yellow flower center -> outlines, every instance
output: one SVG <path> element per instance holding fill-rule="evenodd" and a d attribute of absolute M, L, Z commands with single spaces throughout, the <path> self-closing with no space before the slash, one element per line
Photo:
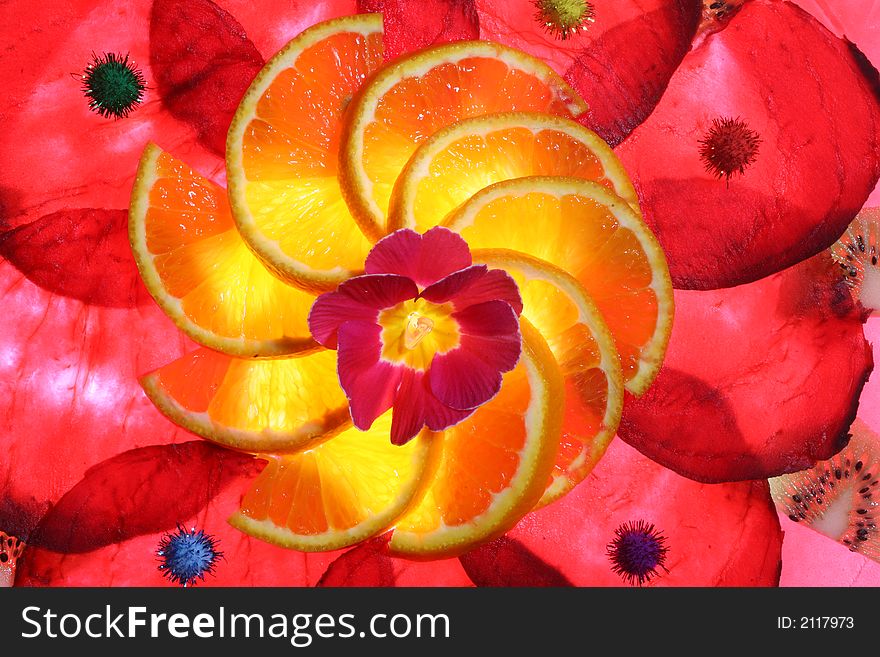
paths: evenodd
<path fill-rule="evenodd" d="M 426 316 L 422 316 L 415 312 L 410 313 L 410 314 L 404 334 L 404 345 L 406 349 L 414 349 L 421 341 L 424 337 L 432 331 L 434 324 L 433 320 Z"/>
<path fill-rule="evenodd" d="M 448 352 L 459 345 L 459 332 L 457 322 L 450 316 L 454 311 L 451 304 L 435 304 L 423 299 L 416 299 L 403 302 L 381 312 L 378 321 L 381 327 L 382 357 L 387 361 L 404 364 L 415 369 L 425 370 L 429 367 L 434 355 Z"/>

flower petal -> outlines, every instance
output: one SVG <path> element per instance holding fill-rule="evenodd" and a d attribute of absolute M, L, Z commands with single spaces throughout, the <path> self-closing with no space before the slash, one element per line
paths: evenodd
<path fill-rule="evenodd" d="M 460 346 L 452 351 L 434 356 L 429 376 L 432 393 L 445 405 L 457 409 L 473 409 L 495 396 L 500 388 L 503 373 L 513 369 L 518 361 L 521 349 L 521 339 L 515 314 L 507 304 L 501 301 L 492 301 L 468 307 L 466 310 L 452 314 L 459 323 L 461 333 Z"/>
<path fill-rule="evenodd" d="M 456 271 L 468 267 L 473 263 L 467 243 L 457 234 L 443 227 L 434 227 L 422 235 L 410 229 L 401 229 L 377 242 L 366 259 L 365 270 L 367 274 L 380 274 L 385 273 L 398 274 L 410 278 L 424 288 Z"/>
<path fill-rule="evenodd" d="M 423 290 L 420 296 L 434 303 L 441 304 L 446 303 L 479 280 L 488 273 L 488 267 L 484 265 L 473 265 L 454 272 L 435 282 Z"/>
<path fill-rule="evenodd" d="M 431 369 L 430 380 L 432 393 L 445 405 L 459 409 L 474 409 L 494 397 L 500 389 L 503 375 L 496 364 L 507 364 L 519 354 L 519 344 L 513 345 L 513 340 L 502 342 L 496 339 L 462 336 L 462 346 L 446 354 L 435 356 Z M 481 356 L 481 350 L 492 353 L 497 362 L 485 362 Z"/>
<path fill-rule="evenodd" d="M 824 253 L 771 277 L 735 288 L 707 291 L 675 291 L 676 316 L 663 366 L 657 379 L 642 398 L 626 397 L 619 436 L 657 462 L 698 481 L 714 482 L 765 478 L 810 467 L 818 460 L 830 458 L 844 443 L 863 386 L 873 366 L 871 349 L 863 334 L 862 319 L 830 257 Z"/>
<path fill-rule="evenodd" d="M 745 4 L 723 29 L 709 36 L 687 54 L 654 112 L 616 151 L 638 189 L 645 220 L 655 232 L 667 256 L 675 288 L 709 289 L 754 281 L 800 261 L 833 244 L 866 201 L 880 174 L 880 89 L 877 85 L 877 72 L 851 44 L 832 35 L 809 15 L 790 3 L 753 0 Z M 718 119 L 736 120 L 760 138 L 754 160 L 741 175 L 735 167 L 753 150 L 742 131 L 729 130 L 716 137 L 722 157 L 719 169 L 735 170 L 729 179 L 707 166 L 713 161 L 700 151 Z"/>
<path fill-rule="evenodd" d="M 504 539 L 477 549 L 461 559 L 475 583 L 512 586 L 538 586 L 568 582 L 576 586 L 626 586 L 626 582 L 614 572 L 606 551 L 616 529 L 626 522 L 642 520 L 652 524 L 666 539 L 666 572 L 661 568 L 648 585 L 662 587 L 687 586 L 777 586 L 779 579 L 782 534 L 766 481 L 711 485 L 698 483 L 680 476 L 646 458 L 620 440 L 613 440 L 607 452 L 587 478 L 565 497 L 525 517 Z M 531 565 L 540 559 L 537 569 Z"/>
<path fill-rule="evenodd" d="M 403 375 L 404 368 L 400 366 L 395 367 L 385 362 L 379 362 L 373 367 L 361 374 L 356 385 L 357 392 L 350 398 L 350 411 L 356 427 L 366 430 L 384 412 L 391 408 Z"/>
<path fill-rule="evenodd" d="M 331 292 L 320 295 L 309 312 L 308 322 L 311 333 L 315 340 L 324 346 L 333 349 L 337 348 L 338 341 L 337 332 L 341 323 L 353 321 L 375 322 L 378 316 L 378 310 L 357 302 L 347 295 L 336 292 Z"/>
<path fill-rule="evenodd" d="M 337 292 L 357 302 L 379 310 L 393 306 L 402 301 L 415 298 L 418 293 L 418 288 L 412 280 L 406 277 L 392 274 L 371 274 L 350 278 L 339 285 Z"/>
<path fill-rule="evenodd" d="M 472 305 L 495 299 L 502 300 L 512 308 L 517 316 L 521 314 L 523 307 L 522 299 L 515 281 L 506 271 L 499 269 L 490 269 L 484 276 L 476 280 L 466 289 L 461 291 L 452 302 L 456 310 L 465 308 Z"/>
<path fill-rule="evenodd" d="M 488 270 L 485 265 L 473 265 L 449 275 L 426 288 L 420 296 L 439 305 L 450 300 L 456 310 L 462 310 L 472 305 L 494 300 L 503 300 L 519 315 L 522 311 L 522 301 L 516 284 L 512 277 L 501 269 Z"/>
<path fill-rule="evenodd" d="M 702 6 L 698 0 L 618 0 L 614 2 L 594 3 L 594 21 L 585 24 L 585 28 L 563 40 L 537 19 L 534 0 L 477 1 L 482 36 L 523 50 L 544 60 L 565 78 L 582 96 L 591 109 L 580 120 L 614 146 L 649 115 L 662 94 L 670 77 L 689 48 L 700 18 Z"/>
<path fill-rule="evenodd" d="M 515 312 L 505 300 L 490 300 L 466 307 L 453 313 L 452 317 L 458 322 L 461 333 L 467 336 L 497 338 L 504 342 L 516 342 L 516 352 L 519 353 L 519 323 Z M 513 360 L 505 370 L 512 369 L 516 362 L 517 358 L 513 356 Z M 494 361 L 494 357 L 486 355 L 487 361 Z"/>
<path fill-rule="evenodd" d="M 402 54 L 423 48 L 430 45 L 459 40 L 470 40 L 479 38 L 479 21 L 473 0 L 358 0 L 358 12 L 363 13 L 377 12 L 383 14 L 385 51 L 386 59 L 393 59 Z"/>
<path fill-rule="evenodd" d="M 337 341 L 336 332 L 342 322 L 357 321 L 375 322 L 379 310 L 393 306 L 403 301 L 415 298 L 419 292 L 417 286 L 408 278 L 391 274 L 369 274 L 348 279 L 341 284 L 336 291 L 320 295 L 311 308 L 308 319 L 310 331 L 317 342 L 329 348 L 336 348 Z"/>
<path fill-rule="evenodd" d="M 396 445 L 402 445 L 409 441 L 425 426 L 434 431 L 439 431 L 460 422 L 471 414 L 473 410 L 456 410 L 443 405 L 431 392 L 426 372 L 405 369 L 401 381 L 394 407 L 391 431 L 391 442 Z"/>
<path fill-rule="evenodd" d="M 404 367 L 381 360 L 381 327 L 373 323 L 362 321 L 346 321 L 339 327 L 338 352 L 338 373 L 340 384 L 349 399 L 351 413 L 355 426 L 366 431 L 378 417 L 392 406 L 404 371 Z"/>

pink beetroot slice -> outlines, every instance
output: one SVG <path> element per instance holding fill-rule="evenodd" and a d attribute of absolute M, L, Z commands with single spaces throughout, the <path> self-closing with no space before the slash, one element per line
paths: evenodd
<path fill-rule="evenodd" d="M 790 3 L 755 0 L 744 4 L 722 30 L 706 35 L 685 57 L 652 115 L 616 150 L 638 188 L 645 219 L 655 231 L 667 255 L 675 288 L 710 289 L 748 283 L 780 270 L 822 250 L 834 242 L 863 205 L 880 175 L 880 110 L 877 72 L 853 45 L 829 32 L 808 14 Z"/>
<path fill-rule="evenodd" d="M 584 28 L 569 32 L 563 40 L 558 29 L 548 28 L 539 18 L 536 0 L 510 0 L 505 2 L 477 0 L 482 38 L 497 41 L 514 46 L 546 61 L 578 91 L 591 108 L 580 120 L 613 145 L 617 144 L 648 116 L 660 98 L 669 79 L 689 48 L 701 15 L 700 0 L 616 0 L 612 2 L 592 3 L 591 19 L 583 23 Z"/>
<path fill-rule="evenodd" d="M 626 586 L 632 583 L 614 570 L 608 552 L 619 528 L 652 526 L 653 534 L 662 537 L 663 558 L 644 586 L 774 586 L 778 584 L 782 536 L 766 481 L 704 485 L 682 477 L 647 458 L 618 439 L 614 441 L 588 478 L 563 499 L 527 516 L 506 536 L 460 557 L 467 573 L 480 586 Z"/>
<path fill-rule="evenodd" d="M 642 398 L 626 397 L 619 435 L 647 456 L 685 476 L 707 482 L 766 478 L 811 467 L 815 461 L 830 458 L 844 443 L 848 428 L 856 413 L 860 392 L 873 366 L 871 348 L 864 336 L 861 311 L 855 306 L 838 269 L 826 252 L 763 280 L 734 288 L 706 291 L 675 291 L 676 315 L 664 364 L 654 384 Z"/>

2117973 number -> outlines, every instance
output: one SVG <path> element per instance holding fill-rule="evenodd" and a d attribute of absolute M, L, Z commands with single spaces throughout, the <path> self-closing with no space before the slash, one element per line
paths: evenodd
<path fill-rule="evenodd" d="M 799 617 L 779 616 L 777 619 L 777 629 L 854 629 L 854 618 L 845 616 L 805 616 Z"/>

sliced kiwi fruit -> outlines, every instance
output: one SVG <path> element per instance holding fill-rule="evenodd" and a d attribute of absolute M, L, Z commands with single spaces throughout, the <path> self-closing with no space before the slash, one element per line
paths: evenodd
<path fill-rule="evenodd" d="M 856 217 L 841 237 L 831 248 L 831 256 L 839 266 L 848 285 L 851 289 L 854 298 L 858 299 L 865 309 L 876 312 L 880 309 L 880 208 L 865 208 Z"/>
<path fill-rule="evenodd" d="M 845 448 L 829 460 L 819 462 L 811 469 L 784 475 L 770 479 L 771 492 L 778 509 L 793 521 L 805 524 L 853 550 L 880 562 L 880 536 L 877 531 L 880 514 L 880 437 L 857 418 L 851 428 L 851 439 Z"/>
<path fill-rule="evenodd" d="M 21 556 L 25 547 L 24 542 L 13 536 L 8 535 L 0 530 L 0 587 L 10 587 L 14 584 L 16 569 L 16 562 Z"/>

